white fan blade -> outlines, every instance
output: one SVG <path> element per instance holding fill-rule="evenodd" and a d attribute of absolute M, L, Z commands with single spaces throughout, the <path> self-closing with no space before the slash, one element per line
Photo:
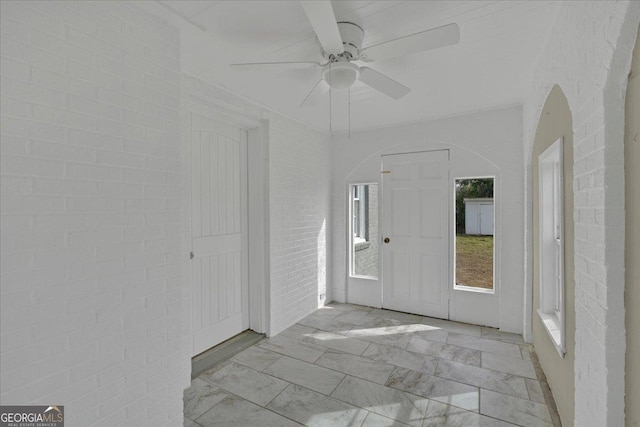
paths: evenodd
<path fill-rule="evenodd" d="M 344 51 L 342 40 L 335 15 L 330 1 L 311 0 L 313 1 L 302 1 L 300 2 L 317 36 L 317 37 L 325 52 L 336 55 Z"/>
<path fill-rule="evenodd" d="M 231 64 L 231 67 L 240 69 L 245 70 L 274 70 L 276 71 L 284 69 L 309 69 L 316 68 L 322 66 L 322 64 L 315 62 L 266 62 L 262 63 L 241 63 Z"/>
<path fill-rule="evenodd" d="M 360 67 L 360 75 L 359 80 L 364 83 L 390 97 L 396 100 L 408 94 L 411 90 L 411 89 L 380 73 L 368 67 Z"/>
<path fill-rule="evenodd" d="M 361 55 L 370 61 L 382 60 L 447 46 L 457 44 L 460 38 L 460 32 L 457 24 L 453 23 L 447 25 L 427 30 L 382 43 L 365 48 L 361 51 Z"/>
<path fill-rule="evenodd" d="M 319 79 L 315 86 L 313 88 L 300 104 L 300 107 L 305 106 L 311 106 L 315 105 L 319 101 L 320 97 L 328 91 L 328 86 L 323 79 Z"/>

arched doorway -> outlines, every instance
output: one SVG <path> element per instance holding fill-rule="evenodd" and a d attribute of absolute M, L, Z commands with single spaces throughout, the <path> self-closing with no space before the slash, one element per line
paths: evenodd
<path fill-rule="evenodd" d="M 573 193 L 573 136 L 572 115 L 567 99 L 559 86 L 555 85 L 550 92 L 543 107 L 535 136 L 532 154 L 532 208 L 533 230 L 533 300 L 532 325 L 534 346 L 557 405 L 563 425 L 572 425 L 574 417 L 574 361 L 575 355 L 574 248 Z M 545 235 L 545 224 L 553 223 L 553 212 L 545 211 L 554 201 L 554 192 L 553 183 L 558 178 L 562 184 L 560 190 L 562 198 L 558 200 L 562 234 L 562 247 L 560 254 L 563 258 L 561 288 L 557 293 L 541 286 L 549 281 L 539 279 L 548 270 L 555 271 L 554 258 L 544 261 L 553 249 L 543 247 L 549 239 Z M 560 176 L 549 180 L 545 178 L 545 164 L 554 158 L 549 154 L 557 143 L 560 147 L 558 154 Z M 552 319 L 544 318 L 547 313 L 553 315 L 556 311 L 562 314 L 562 319 L 558 321 L 558 330 L 548 327 Z M 555 340 L 558 335 L 562 335 L 561 340 Z"/>

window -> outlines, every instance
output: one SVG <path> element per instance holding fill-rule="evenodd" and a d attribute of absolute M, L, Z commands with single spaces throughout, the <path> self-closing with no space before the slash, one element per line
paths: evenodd
<path fill-rule="evenodd" d="M 353 223 L 352 227 L 354 240 L 356 243 L 360 243 L 368 241 L 368 219 L 369 213 L 367 207 L 368 185 L 355 185 L 352 187 L 353 195 L 352 217 Z"/>
<path fill-rule="evenodd" d="M 539 198 L 539 267 L 540 297 L 538 313 L 559 354 L 563 356 L 565 352 L 564 315 L 564 244 L 563 215 L 563 172 L 562 161 L 563 139 L 558 139 L 539 156 L 538 172 Z"/>
<path fill-rule="evenodd" d="M 378 273 L 378 184 L 352 184 L 350 188 L 350 261 L 351 267 L 350 272 L 351 276 L 377 279 Z"/>
<path fill-rule="evenodd" d="M 455 237 L 455 278 L 454 289 L 489 293 L 494 292 L 494 178 L 476 177 L 472 178 L 461 178 L 455 179 L 456 200 L 455 215 L 456 232 Z"/>

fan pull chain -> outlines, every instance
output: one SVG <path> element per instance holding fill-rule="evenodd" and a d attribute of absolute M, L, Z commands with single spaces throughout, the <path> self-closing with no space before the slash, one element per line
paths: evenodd
<path fill-rule="evenodd" d="M 332 89 L 330 84 L 329 87 L 329 96 L 330 100 L 329 109 L 329 117 L 330 133 L 332 133 Z M 330 75 L 332 75 L 332 63 L 329 64 L 330 70 Z"/>
<path fill-rule="evenodd" d="M 348 137 L 350 140 L 351 134 L 351 105 L 350 86 L 348 89 Z"/>

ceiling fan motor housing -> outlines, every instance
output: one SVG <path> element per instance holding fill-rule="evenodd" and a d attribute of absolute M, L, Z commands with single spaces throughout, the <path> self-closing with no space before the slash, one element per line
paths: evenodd
<path fill-rule="evenodd" d="M 362 28 L 355 24 L 348 22 L 337 22 L 338 26 L 343 43 L 344 52 L 338 55 L 328 55 L 325 51 L 325 56 L 331 62 L 323 67 L 322 77 L 329 85 L 332 89 L 341 90 L 349 88 L 359 77 L 360 71 L 358 66 L 349 62 L 358 58 L 360 49 L 364 38 L 364 32 Z"/>
<path fill-rule="evenodd" d="M 339 22 L 337 23 L 343 45 L 344 52 L 338 55 L 335 55 L 324 52 L 323 55 L 327 60 L 336 60 L 339 58 L 344 58 L 348 61 L 358 59 L 360 50 L 362 47 L 364 36 L 364 30 L 359 26 L 350 22 Z"/>

